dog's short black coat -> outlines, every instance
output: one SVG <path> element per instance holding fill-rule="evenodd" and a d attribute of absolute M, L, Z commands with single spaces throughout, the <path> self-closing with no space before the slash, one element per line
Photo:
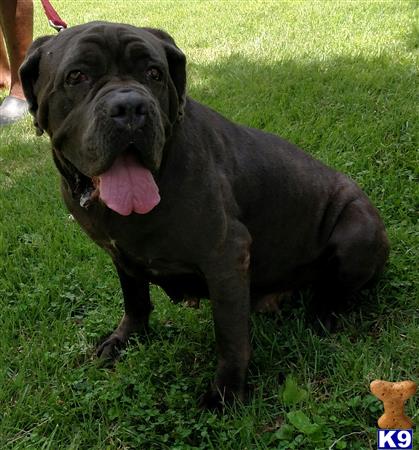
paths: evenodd
<path fill-rule="evenodd" d="M 313 286 L 319 309 L 336 308 L 355 292 L 361 289 L 381 272 L 388 255 L 388 243 L 383 224 L 375 208 L 355 183 L 277 136 L 235 124 L 186 96 L 185 57 L 168 34 L 159 30 L 101 22 L 94 22 L 64 30 L 57 35 L 40 38 L 34 42 L 21 69 L 23 87 L 39 133 L 46 131 L 51 139 L 54 161 L 62 177 L 62 192 L 67 207 L 90 237 L 111 255 L 120 278 L 126 311 L 119 326 L 99 348 L 101 356 L 109 356 L 135 332 L 146 330 L 151 309 L 149 283 L 159 284 L 175 299 L 206 296 L 212 300 L 218 362 L 214 384 L 204 398 L 204 405 L 214 407 L 235 397 L 243 398 L 250 355 L 249 316 L 252 306 L 265 297 L 308 285 Z M 161 202 L 147 214 L 118 215 L 97 198 L 84 202 L 83 197 L 94 191 L 93 178 L 108 170 L 122 152 L 131 152 L 153 175 L 160 193 Z M 132 101 L 141 108 L 141 115 L 127 117 L 123 105 Z M 115 103 L 120 109 L 120 121 L 115 118 Z"/>

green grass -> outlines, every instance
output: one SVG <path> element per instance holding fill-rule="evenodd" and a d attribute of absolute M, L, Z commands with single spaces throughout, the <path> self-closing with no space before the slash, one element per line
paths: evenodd
<path fill-rule="evenodd" d="M 152 336 L 146 341 L 132 343 L 113 370 L 100 369 L 94 359 L 94 348 L 100 337 L 114 328 L 122 312 L 122 298 L 111 262 L 81 231 L 69 217 L 60 199 L 58 177 L 52 163 L 47 137 L 36 138 L 29 120 L 0 130 L 0 449 L 195 449 L 376 449 L 375 427 L 382 405 L 367 391 L 371 379 L 418 379 L 418 238 L 417 209 L 418 200 L 417 53 L 418 49 L 417 2 L 206 2 L 98 1 L 54 0 L 54 6 L 71 25 L 101 19 L 163 28 L 170 32 L 188 57 L 189 94 L 238 122 L 276 132 L 356 180 L 380 209 L 388 230 L 392 248 L 390 263 L 376 290 L 364 295 L 365 309 L 346 315 L 342 331 L 322 338 L 305 328 L 300 305 L 285 308 L 278 318 L 254 316 L 252 336 L 254 352 L 250 370 L 251 397 L 247 404 L 228 409 L 222 416 L 198 410 L 197 399 L 212 379 L 215 363 L 214 342 L 210 306 L 205 302 L 199 311 L 171 304 L 159 289 L 153 286 Z M 41 11 L 40 2 L 36 2 L 35 35 L 52 34 Z M 407 404 L 408 414 L 418 423 L 418 396 Z"/>

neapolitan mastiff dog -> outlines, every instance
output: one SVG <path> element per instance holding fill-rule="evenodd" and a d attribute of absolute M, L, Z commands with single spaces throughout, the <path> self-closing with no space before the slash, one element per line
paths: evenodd
<path fill-rule="evenodd" d="M 62 192 L 67 207 L 88 235 L 111 255 L 119 276 L 124 297 L 125 313 L 118 327 L 100 347 L 98 353 L 108 357 L 134 333 L 146 330 L 151 309 L 149 282 L 159 285 L 175 300 L 188 296 L 211 298 L 218 359 L 215 381 L 203 399 L 204 406 L 215 407 L 236 397 L 242 399 L 245 391 L 247 369 L 251 351 L 249 339 L 249 315 L 253 306 L 262 299 L 289 290 L 311 284 L 319 310 L 334 309 L 352 294 L 364 287 L 381 272 L 388 255 L 388 243 L 383 224 L 374 206 L 354 182 L 275 135 L 235 124 L 185 95 L 185 57 L 168 34 L 160 30 L 101 22 L 95 22 L 70 28 L 56 35 L 39 38 L 33 44 L 20 71 L 24 89 L 38 133 L 46 131 L 51 140 L 54 161 L 62 177 Z"/>

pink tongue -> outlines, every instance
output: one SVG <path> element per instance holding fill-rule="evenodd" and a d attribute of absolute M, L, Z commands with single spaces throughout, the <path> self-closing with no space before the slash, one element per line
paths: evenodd
<path fill-rule="evenodd" d="M 135 160 L 134 155 L 120 155 L 109 170 L 99 176 L 100 182 L 99 188 L 102 201 L 111 209 L 120 214 L 126 216 L 130 215 L 133 211 L 140 214 L 145 214 L 152 210 L 160 201 L 160 198 L 157 186 L 150 171 L 143 167 Z"/>

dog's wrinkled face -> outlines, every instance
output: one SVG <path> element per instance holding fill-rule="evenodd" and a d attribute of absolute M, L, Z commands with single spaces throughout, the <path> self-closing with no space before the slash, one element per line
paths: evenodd
<path fill-rule="evenodd" d="M 40 133 L 46 131 L 51 139 L 57 164 L 62 173 L 77 171 L 85 177 L 97 177 L 109 170 L 120 156 L 128 154 L 151 173 L 157 174 L 162 158 L 163 148 L 173 126 L 181 118 L 185 95 L 185 57 L 168 34 L 158 30 L 101 22 L 94 22 L 65 30 L 54 36 L 40 38 L 34 42 L 21 69 L 21 78 L 30 109 L 35 118 L 35 125 Z"/>

